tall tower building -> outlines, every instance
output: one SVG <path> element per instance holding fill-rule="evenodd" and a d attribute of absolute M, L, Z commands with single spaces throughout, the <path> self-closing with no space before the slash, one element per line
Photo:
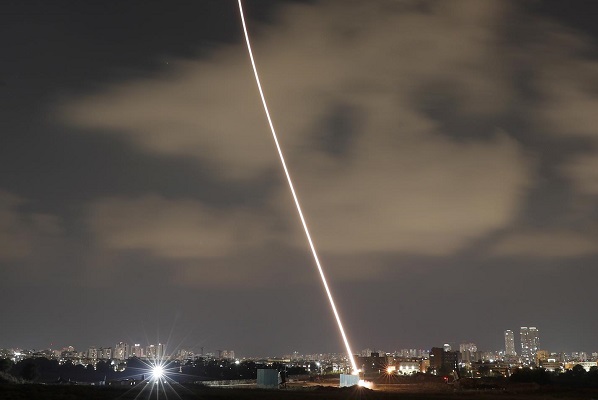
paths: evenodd
<path fill-rule="evenodd" d="M 462 362 L 467 363 L 471 363 L 472 361 L 476 361 L 475 358 L 475 353 L 477 352 L 477 348 L 476 344 L 472 343 L 462 343 L 459 347 L 459 351 L 461 354 L 461 358 Z"/>
<path fill-rule="evenodd" d="M 129 356 L 129 346 L 128 344 L 123 342 L 119 342 L 115 347 L 114 353 L 113 354 L 113 358 L 117 359 L 118 360 L 126 360 Z"/>
<path fill-rule="evenodd" d="M 235 357 L 234 351 L 232 350 L 223 350 L 221 354 L 221 358 L 224 359 L 234 359 Z"/>
<path fill-rule="evenodd" d="M 93 361 L 94 363 L 98 358 L 98 350 L 94 347 L 90 347 L 87 352 L 87 358 Z"/>
<path fill-rule="evenodd" d="M 147 359 L 156 361 L 157 360 L 162 360 L 166 358 L 165 350 L 164 348 L 164 344 L 159 343 L 156 345 L 150 345 L 146 347 L 146 351 L 145 356 Z"/>
<path fill-rule="evenodd" d="M 133 344 L 135 345 L 130 348 L 130 355 L 133 357 L 142 358 L 143 356 L 143 349 L 140 344 Z"/>
<path fill-rule="evenodd" d="M 539 333 L 536 327 L 521 327 L 520 331 L 521 339 L 521 345 L 522 349 L 521 353 L 522 361 L 525 365 L 530 365 L 535 363 L 536 354 L 540 346 Z"/>
<path fill-rule="evenodd" d="M 507 330 L 504 332 L 505 340 L 505 355 L 508 356 L 516 356 L 514 334 L 512 330 Z"/>
<path fill-rule="evenodd" d="M 459 345 L 459 350 L 461 353 L 468 352 L 473 353 L 477 352 L 477 345 L 473 343 L 463 343 Z"/>
<path fill-rule="evenodd" d="M 155 345 L 150 345 L 146 347 L 145 357 L 149 360 L 153 360 L 153 361 L 157 360 L 158 356 L 157 358 L 158 353 L 157 348 Z"/>
<path fill-rule="evenodd" d="M 112 348 L 110 347 L 106 348 L 100 348 L 98 352 L 98 358 L 104 360 L 108 360 L 112 359 L 112 353 L 113 355 Z"/>

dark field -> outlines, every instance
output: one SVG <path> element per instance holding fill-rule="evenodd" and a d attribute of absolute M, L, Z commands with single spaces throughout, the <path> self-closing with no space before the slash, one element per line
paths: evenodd
<path fill-rule="evenodd" d="M 150 393 L 148 389 L 134 388 L 66 385 L 16 384 L 14 385 L 0 385 L 0 399 L 7 400 L 42 399 L 82 400 L 145 399 L 212 399 L 219 400 L 246 399 L 283 400 L 316 399 L 327 400 L 344 399 L 353 400 L 357 399 L 444 400 L 458 399 L 475 400 L 564 400 L 573 399 L 598 400 L 598 390 L 567 389 L 549 386 L 508 390 L 456 390 L 448 385 L 444 388 L 431 389 L 417 385 L 397 385 L 381 386 L 377 391 L 363 388 L 343 388 L 316 386 L 305 388 L 294 388 L 278 390 L 272 390 L 252 388 L 212 388 L 200 386 L 177 386 L 175 391 L 171 389 L 158 393 Z"/>

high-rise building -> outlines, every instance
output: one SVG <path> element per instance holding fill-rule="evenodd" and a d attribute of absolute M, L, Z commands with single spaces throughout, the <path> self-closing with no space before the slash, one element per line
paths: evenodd
<path fill-rule="evenodd" d="M 129 346 L 128 344 L 123 342 L 119 342 L 115 347 L 113 355 L 113 358 L 119 360 L 126 360 L 129 356 Z"/>
<path fill-rule="evenodd" d="M 157 358 L 157 349 L 155 345 L 150 345 L 146 347 L 145 356 L 147 359 L 152 360 L 156 360 Z"/>
<path fill-rule="evenodd" d="M 97 360 L 98 358 L 98 350 L 94 347 L 90 347 L 87 352 L 87 358 L 93 361 Z"/>
<path fill-rule="evenodd" d="M 158 345 L 150 345 L 146 347 L 146 350 L 145 357 L 150 360 L 161 360 L 165 358 L 165 354 L 164 345 L 160 343 L 156 344 Z"/>
<path fill-rule="evenodd" d="M 505 338 L 505 355 L 508 356 L 516 356 L 514 334 L 512 330 L 507 330 L 504 332 Z"/>
<path fill-rule="evenodd" d="M 100 348 L 98 351 L 98 358 L 104 360 L 110 360 L 112 357 L 112 348 L 110 347 L 106 348 Z"/>
<path fill-rule="evenodd" d="M 234 351 L 232 350 L 222 350 L 221 354 L 221 358 L 224 359 L 233 359 L 235 358 Z"/>
<path fill-rule="evenodd" d="M 142 358 L 143 356 L 143 349 L 140 344 L 135 344 L 131 347 L 130 351 L 130 355 L 133 357 Z"/>
<path fill-rule="evenodd" d="M 473 361 L 478 361 L 475 359 L 475 355 L 477 351 L 477 345 L 473 343 L 462 343 L 459 347 L 459 351 L 461 355 L 461 361 L 464 363 L 470 363 Z"/>
<path fill-rule="evenodd" d="M 477 352 L 477 345 L 473 343 L 461 343 L 459 347 L 460 350 L 459 351 L 463 353 L 464 352 L 468 352 L 473 353 Z"/>
<path fill-rule="evenodd" d="M 458 367 L 458 362 L 459 352 L 455 351 L 446 351 L 442 348 L 435 347 L 431 349 L 429 363 L 430 361 L 430 367 L 436 371 L 436 373 L 449 373 Z"/>
<path fill-rule="evenodd" d="M 549 352 L 545 350 L 538 350 L 536 354 L 536 357 L 535 361 L 536 365 L 540 366 L 543 362 L 547 362 L 550 356 Z"/>
<path fill-rule="evenodd" d="M 188 350 L 183 349 L 179 349 L 176 355 L 176 359 L 180 361 L 188 360 L 189 359 L 193 359 L 194 355 L 194 353 Z"/>
<path fill-rule="evenodd" d="M 404 358 L 415 358 L 422 357 L 422 350 L 414 349 L 402 349 L 395 353 L 396 356 Z"/>
<path fill-rule="evenodd" d="M 535 363 L 536 354 L 540 346 L 539 333 L 536 327 L 521 327 L 520 331 L 521 341 L 521 356 L 523 364 L 528 365 Z"/>

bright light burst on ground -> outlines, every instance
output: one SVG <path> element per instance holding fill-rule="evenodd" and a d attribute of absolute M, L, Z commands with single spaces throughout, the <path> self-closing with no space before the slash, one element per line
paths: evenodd
<path fill-rule="evenodd" d="M 160 365 L 156 365 L 158 366 L 153 367 L 152 372 L 152 379 L 154 380 L 158 380 L 164 376 L 164 368 Z"/>
<path fill-rule="evenodd" d="M 363 387 L 370 389 L 373 389 L 373 383 L 369 381 L 361 380 L 359 380 L 358 385 L 358 386 Z"/>
<path fill-rule="evenodd" d="M 179 375 L 179 367 L 175 363 L 170 361 L 170 357 L 164 356 L 146 360 L 139 360 L 142 364 L 142 368 L 131 368 L 132 372 L 141 378 L 131 390 L 139 390 L 139 393 L 134 397 L 137 399 L 151 399 L 168 398 L 172 396 L 175 398 L 180 398 L 176 391 L 183 388 L 175 379 L 175 375 Z"/>
<path fill-rule="evenodd" d="M 177 380 L 192 378 L 182 372 L 182 365 L 175 360 L 174 354 L 167 354 L 164 348 L 164 354 L 158 354 L 152 357 L 146 358 L 134 358 L 134 363 L 129 359 L 126 369 L 129 373 L 127 378 L 131 383 L 132 386 L 129 393 L 136 393 L 134 398 L 137 400 L 154 399 L 182 399 L 178 392 L 185 391 L 189 392 L 189 389 L 180 384 Z"/>

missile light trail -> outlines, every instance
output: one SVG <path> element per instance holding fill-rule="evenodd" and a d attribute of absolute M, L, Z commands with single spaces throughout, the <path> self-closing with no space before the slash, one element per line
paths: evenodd
<path fill-rule="evenodd" d="M 321 265 L 304 217 L 287 167 L 285 161 L 267 105 L 260 81 L 253 55 L 250 42 L 243 11 L 242 1 L 238 0 L 240 15 L 248 51 L 256 82 L 268 122 L 279 156 L 293 198 L 307 239 L 327 295 L 340 332 L 346 348 L 347 353 L 353 369 L 354 374 L 358 373 L 358 369 L 339 315 Z"/>

